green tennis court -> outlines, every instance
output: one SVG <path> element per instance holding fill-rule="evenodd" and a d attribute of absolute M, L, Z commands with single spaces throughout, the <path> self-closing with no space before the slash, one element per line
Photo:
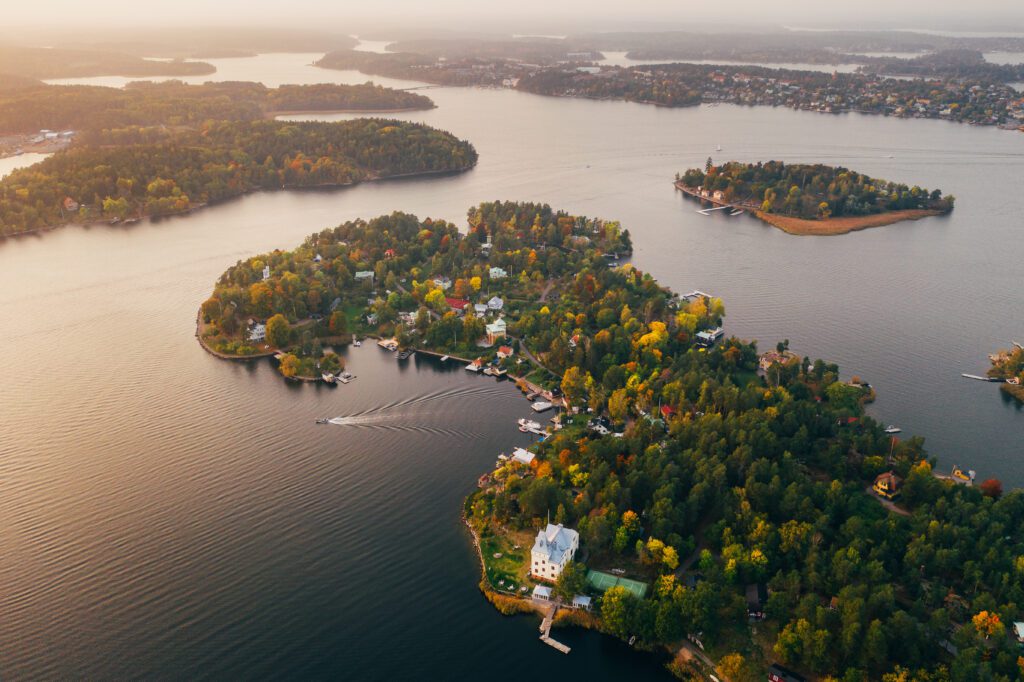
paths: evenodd
<path fill-rule="evenodd" d="M 598 591 L 603 592 L 614 586 L 620 586 L 626 589 L 639 599 L 643 599 L 649 586 L 646 583 L 598 571 L 590 570 L 587 575 L 587 579 L 589 584 Z"/>

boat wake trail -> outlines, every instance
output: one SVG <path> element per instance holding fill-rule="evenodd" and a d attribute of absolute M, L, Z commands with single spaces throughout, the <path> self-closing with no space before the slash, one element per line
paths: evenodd
<path fill-rule="evenodd" d="M 445 418 L 442 414 L 417 413 L 413 415 L 401 414 L 350 416 L 341 416 L 328 419 L 326 423 L 332 425 L 345 427 L 420 433 L 427 435 L 437 435 L 467 438 L 482 438 L 483 434 L 456 428 L 439 427 L 435 425 L 409 423 L 409 419 L 426 417 Z"/>

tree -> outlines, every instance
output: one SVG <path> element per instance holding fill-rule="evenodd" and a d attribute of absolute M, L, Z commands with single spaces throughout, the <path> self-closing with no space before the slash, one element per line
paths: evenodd
<path fill-rule="evenodd" d="M 425 298 L 425 302 L 430 308 L 439 313 L 447 311 L 448 305 L 443 290 L 436 288 L 427 293 Z"/>
<path fill-rule="evenodd" d="M 719 660 L 717 668 L 720 673 L 730 682 L 752 682 L 755 680 L 760 679 L 757 674 L 756 667 L 745 659 L 743 655 L 734 652 L 724 656 Z"/>
<path fill-rule="evenodd" d="M 628 416 L 629 410 L 629 399 L 627 389 L 620 389 L 613 391 L 608 402 L 609 415 L 615 423 L 623 423 Z"/>
<path fill-rule="evenodd" d="M 993 637 L 999 638 L 1004 634 L 1005 628 L 998 614 L 994 612 L 983 610 L 974 616 L 972 620 L 975 630 L 987 640 Z"/>
<path fill-rule="evenodd" d="M 636 607 L 636 599 L 632 593 L 622 586 L 613 586 L 602 595 L 600 612 L 603 626 L 608 633 L 623 639 L 629 636 Z"/>
<path fill-rule="evenodd" d="M 328 352 L 320 359 L 320 369 L 324 372 L 335 374 L 339 373 L 344 367 L 344 362 L 338 354 L 332 352 Z"/>
<path fill-rule="evenodd" d="M 297 373 L 300 365 L 298 357 L 290 353 L 282 357 L 279 364 L 279 370 L 282 375 L 286 377 L 294 377 Z"/>
<path fill-rule="evenodd" d="M 266 339 L 269 344 L 278 348 L 282 348 L 288 345 L 291 339 L 291 328 L 287 319 L 279 313 L 269 318 L 266 324 Z"/>
<path fill-rule="evenodd" d="M 590 374 L 576 366 L 572 366 L 567 369 L 564 374 L 561 383 L 561 388 L 564 395 L 571 405 L 579 405 L 586 400 L 588 388 L 593 382 Z"/>
<path fill-rule="evenodd" d="M 981 483 L 979 487 L 983 495 L 994 499 L 998 499 L 1002 496 L 1003 490 L 1001 481 L 999 479 L 991 478 Z"/>
<path fill-rule="evenodd" d="M 346 314 L 341 310 L 335 310 L 330 317 L 328 326 L 331 333 L 336 336 L 340 336 L 346 334 L 348 331 L 348 319 Z"/>
<path fill-rule="evenodd" d="M 576 595 L 584 592 L 586 588 L 586 566 L 570 560 L 563 568 L 557 579 L 554 593 L 567 602 L 571 602 L 572 598 Z"/>

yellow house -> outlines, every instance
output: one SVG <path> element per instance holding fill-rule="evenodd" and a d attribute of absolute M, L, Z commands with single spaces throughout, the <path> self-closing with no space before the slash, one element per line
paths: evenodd
<path fill-rule="evenodd" d="M 874 492 L 880 496 L 890 500 L 899 495 L 902 479 L 891 471 L 877 476 L 874 482 L 873 487 Z"/>

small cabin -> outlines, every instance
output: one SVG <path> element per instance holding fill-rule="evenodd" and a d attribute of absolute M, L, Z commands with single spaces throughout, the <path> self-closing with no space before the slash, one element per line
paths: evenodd
<path fill-rule="evenodd" d="M 902 479 L 893 472 L 889 471 L 880 475 L 876 478 L 872 487 L 875 493 L 884 498 L 891 500 L 899 495 Z"/>

